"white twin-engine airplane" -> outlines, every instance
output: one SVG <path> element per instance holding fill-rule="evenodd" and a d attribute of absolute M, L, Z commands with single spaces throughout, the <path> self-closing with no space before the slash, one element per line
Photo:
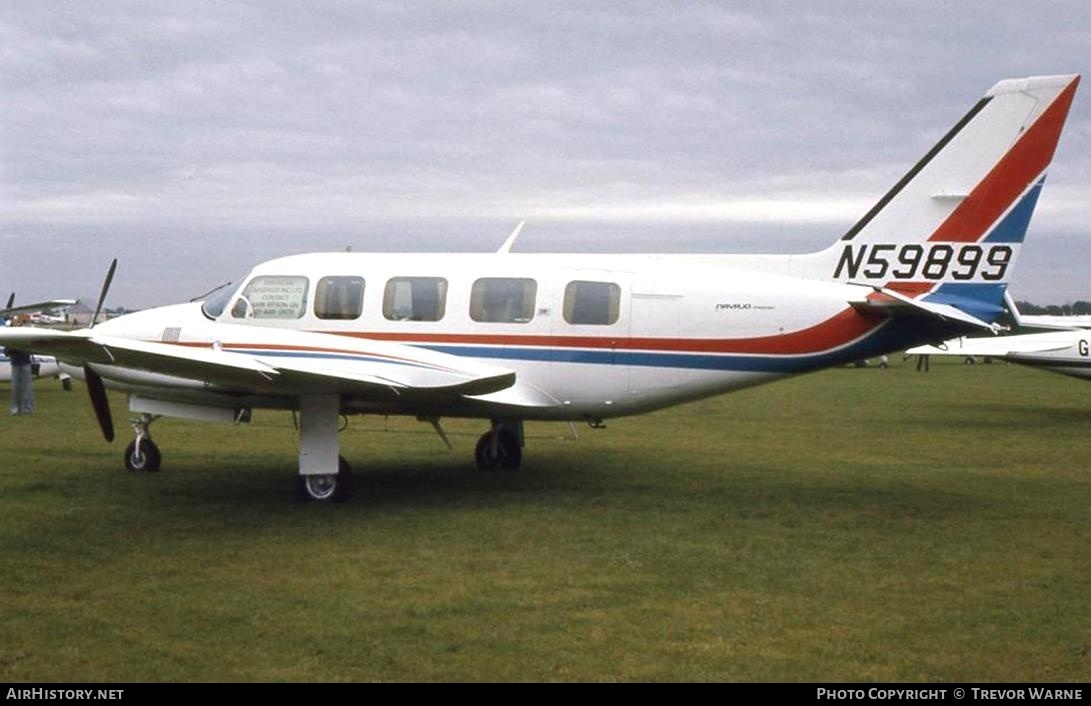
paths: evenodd
<path fill-rule="evenodd" d="M 998 82 L 851 230 L 825 251 L 801 255 L 571 255 L 510 253 L 511 238 L 493 254 L 309 254 L 259 264 L 234 290 L 200 303 L 170 306 L 127 315 L 83 331 L 4 330 L 0 343 L 56 356 L 85 379 L 104 434 L 114 436 L 105 387 L 128 391 L 136 437 L 124 454 L 128 468 L 156 470 L 161 460 L 148 428 L 160 416 L 243 422 L 256 406 L 299 411 L 299 484 L 304 498 L 344 500 L 352 489 L 348 466 L 339 456 L 339 415 L 372 413 L 412 415 L 438 426 L 440 417 L 476 417 L 492 421 L 475 450 L 481 468 L 516 468 L 521 462 L 524 420 L 600 420 L 654 410 L 981 329 L 995 330 L 1006 286 L 1078 84 L 1079 76 L 1050 76 Z"/>

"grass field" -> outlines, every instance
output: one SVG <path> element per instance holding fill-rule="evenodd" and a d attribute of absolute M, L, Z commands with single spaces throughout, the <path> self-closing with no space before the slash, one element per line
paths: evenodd
<path fill-rule="evenodd" d="M 906 368 L 833 370 L 641 417 L 611 421 L 605 432 L 582 428 L 573 442 L 565 425 L 528 425 L 528 446 L 521 472 L 486 474 L 473 469 L 472 450 L 483 423 L 448 423 L 457 450 L 450 454 L 426 425 L 401 420 L 355 419 L 343 436 L 343 451 L 356 468 L 357 497 L 348 505 L 319 506 L 294 500 L 295 436 L 287 413 L 256 412 L 253 425 L 240 428 L 165 420 L 153 428 L 165 459 L 159 474 L 131 474 L 120 469 L 127 429 L 112 446 L 102 442 L 81 386 L 66 395 L 55 381 L 39 381 L 37 416 L 0 419 L 0 680 L 140 681 L 301 680 L 737 680 L 1088 681 L 1091 674 L 1091 386 L 1057 376 L 1004 365 L 966 367 L 937 361 L 928 375 Z M 127 419 L 121 395 L 114 395 L 115 419 Z"/>

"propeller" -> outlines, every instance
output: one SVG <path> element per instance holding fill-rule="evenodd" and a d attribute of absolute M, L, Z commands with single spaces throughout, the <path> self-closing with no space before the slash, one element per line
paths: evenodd
<path fill-rule="evenodd" d="M 116 270 L 118 262 L 116 258 L 114 258 L 108 270 L 105 280 L 101 289 L 97 305 L 89 326 L 93 328 L 96 323 Z"/>
<path fill-rule="evenodd" d="M 88 363 L 83 366 L 85 379 L 92 406 L 104 437 L 108 443 L 114 440 L 114 427 L 105 387 L 100 375 L 92 369 Z M 89 327 L 93 328 L 97 320 L 103 305 L 117 267 L 116 257 L 111 264 L 101 289 L 99 298 Z"/>
<path fill-rule="evenodd" d="M 101 377 L 90 366 L 85 364 L 83 369 L 86 383 L 93 408 L 104 437 L 108 443 L 114 440 L 114 427 L 104 384 Z"/>

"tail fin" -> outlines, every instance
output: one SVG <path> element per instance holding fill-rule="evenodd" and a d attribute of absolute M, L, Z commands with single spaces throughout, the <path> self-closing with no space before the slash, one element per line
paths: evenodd
<path fill-rule="evenodd" d="M 834 245 L 807 262 L 813 276 L 882 287 L 916 298 L 926 294 L 929 301 L 950 304 L 991 322 L 1003 311 L 1003 295 L 1080 79 L 1077 75 L 1007 79 L 996 84 L 884 197 Z"/>

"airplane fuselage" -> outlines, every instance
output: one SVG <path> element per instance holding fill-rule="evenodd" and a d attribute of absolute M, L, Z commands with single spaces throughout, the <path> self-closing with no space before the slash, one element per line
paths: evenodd
<path fill-rule="evenodd" d="M 95 328 L 101 334 L 194 347 L 273 352 L 280 356 L 327 357 L 333 366 L 340 359 L 368 352 L 347 345 L 404 344 L 478 360 L 516 372 L 515 390 L 466 398 L 439 408 L 422 408 L 409 398 L 403 406 L 360 396 L 342 398 L 345 412 L 400 411 L 407 414 L 457 416 L 516 416 L 523 419 L 602 419 L 647 411 L 885 352 L 923 338 L 928 327 L 904 328 L 888 318 L 855 310 L 848 302 L 861 299 L 861 286 L 791 276 L 793 256 L 752 256 L 324 253 L 286 257 L 257 266 L 211 319 L 198 304 L 165 307 L 120 317 Z M 102 365 L 95 366 L 109 384 L 143 394 L 215 405 L 225 404 L 224 386 Z M 280 337 L 288 331 L 323 335 L 286 344 Z M 247 406 L 250 400 L 227 397 L 232 405 Z"/>

